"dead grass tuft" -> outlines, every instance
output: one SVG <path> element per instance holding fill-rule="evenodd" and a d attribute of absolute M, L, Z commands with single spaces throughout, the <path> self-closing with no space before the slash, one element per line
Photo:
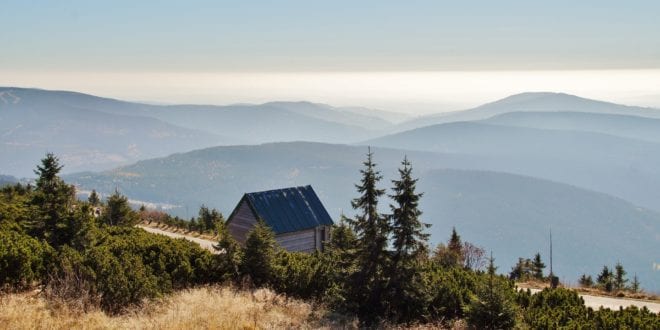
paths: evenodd
<path fill-rule="evenodd" d="M 178 292 L 164 299 L 148 303 L 144 307 L 129 311 L 121 316 L 110 316 L 97 309 L 84 311 L 61 304 L 52 304 L 42 295 L 32 293 L 0 295 L 0 322 L 3 328 L 16 329 L 295 329 L 340 328 L 347 329 L 356 328 L 357 321 L 330 315 L 324 308 L 295 299 L 291 299 L 265 289 L 250 291 L 238 291 L 230 287 L 207 287 Z"/>

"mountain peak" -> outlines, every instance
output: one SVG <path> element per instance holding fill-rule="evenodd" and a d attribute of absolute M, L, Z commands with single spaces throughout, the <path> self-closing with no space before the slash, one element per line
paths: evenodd
<path fill-rule="evenodd" d="M 525 92 L 517 94 L 512 95 L 496 101 L 482 105 L 484 106 L 496 104 L 513 104 L 530 102 L 535 101 L 560 101 L 573 100 L 594 101 L 584 98 L 570 94 L 558 92 Z"/>

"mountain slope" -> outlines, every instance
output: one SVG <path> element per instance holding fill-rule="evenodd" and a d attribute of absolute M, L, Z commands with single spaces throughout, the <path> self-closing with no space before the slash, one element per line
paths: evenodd
<path fill-rule="evenodd" d="M 547 231 L 552 227 L 555 238 L 555 269 L 559 275 L 574 281 L 581 272 L 595 272 L 605 263 L 610 263 L 617 258 L 623 261 L 629 272 L 636 271 L 646 285 L 650 285 L 654 276 L 651 270 L 653 252 L 660 248 L 660 215 L 641 209 L 620 199 L 559 183 L 504 173 L 437 169 L 476 163 L 482 159 L 457 155 L 375 148 L 375 160 L 384 177 L 382 186 L 387 187 L 396 174 L 396 169 L 405 154 L 413 163 L 415 175 L 420 177 L 419 189 L 426 193 L 422 199 L 423 219 L 433 225 L 430 230 L 433 244 L 447 240 L 453 225 L 468 240 L 481 244 L 494 252 L 502 271 L 507 271 L 519 256 L 530 256 L 539 250 L 547 260 Z M 229 213 L 244 192 L 308 184 L 312 185 L 335 220 L 342 212 L 351 216 L 350 200 L 357 196 L 354 185 L 358 180 L 366 148 L 312 143 L 277 143 L 254 146 L 217 147 L 145 161 L 102 173 L 81 173 L 64 177 L 69 182 L 75 182 L 83 189 L 95 189 L 109 194 L 117 187 L 131 198 L 180 205 L 175 212 L 185 217 L 194 215 L 202 203 Z M 387 211 L 388 199 L 382 199 L 382 211 Z"/>
<path fill-rule="evenodd" d="M 475 122 L 457 122 L 424 127 L 371 140 L 363 143 L 374 146 L 414 150 L 450 153 L 458 153 L 480 157 L 481 161 L 461 168 L 499 171 L 532 176 L 566 183 L 602 192 L 628 200 L 638 205 L 653 209 L 660 210 L 657 202 L 660 198 L 660 169 L 656 164 L 660 164 L 660 144 L 653 143 L 596 133 L 561 130 L 549 130 L 486 124 Z"/>
<path fill-rule="evenodd" d="M 370 109 L 361 112 L 359 108 L 341 108 L 333 107 L 328 105 L 308 102 L 268 102 L 261 106 L 270 106 L 326 121 L 338 123 L 351 126 L 357 126 L 371 130 L 383 130 L 393 126 L 393 123 L 379 116 L 388 116 L 388 113 L 382 112 L 377 110 L 373 110 L 368 114 L 364 113 Z"/>
<path fill-rule="evenodd" d="M 302 108 L 293 111 L 276 104 L 265 104 L 261 105 L 244 105 L 217 107 L 184 105 L 159 108 L 149 111 L 149 115 L 159 119 L 185 127 L 199 129 L 218 134 L 235 137 L 249 143 L 258 143 L 288 141 L 297 141 L 334 142 L 340 143 L 351 142 L 377 135 L 378 133 L 359 126 L 342 123 L 335 117 L 336 113 L 327 113 L 314 107 L 316 113 L 309 111 L 311 115 L 303 114 Z M 332 121 L 319 117 L 332 117 Z M 317 113 L 322 111 L 324 115 Z"/>
<path fill-rule="evenodd" d="M 572 95 L 561 93 L 537 92 L 529 92 L 510 96 L 500 100 L 482 105 L 475 108 L 466 110 L 432 115 L 420 117 L 398 125 L 395 131 L 403 131 L 430 125 L 453 122 L 480 120 L 508 112 L 581 112 L 607 114 L 617 114 L 639 116 L 651 118 L 660 118 L 660 110 L 657 109 L 623 105 L 584 98 Z"/>
<path fill-rule="evenodd" d="M 433 235 L 448 239 L 451 233 L 446 229 L 455 226 L 464 239 L 478 243 L 493 251 L 502 272 L 509 271 L 518 257 L 532 257 L 536 252 L 540 252 L 549 268 L 549 231 L 552 230 L 553 244 L 554 271 L 562 281 L 576 283 L 579 274 L 593 274 L 600 270 L 604 264 L 613 265 L 619 261 L 642 276 L 645 289 L 660 290 L 660 284 L 657 280 L 658 273 L 651 270 L 657 259 L 656 251 L 660 249 L 660 218 L 658 213 L 638 208 L 624 200 L 562 184 L 529 177 L 500 173 L 473 171 L 440 170 L 425 173 L 419 184 L 419 188 L 426 193 L 423 199 L 424 218 L 435 224 L 430 230 Z"/>
<path fill-rule="evenodd" d="M 602 114 L 578 112 L 511 112 L 492 117 L 480 122 L 489 124 L 522 127 L 546 129 L 571 130 L 577 131 L 601 133 L 627 138 L 660 143 L 660 119 L 655 119 L 636 116 L 608 114 Z"/>
<path fill-rule="evenodd" d="M 67 164 L 66 171 L 74 171 L 110 168 L 142 159 L 160 156 L 201 147 L 231 143 L 236 140 L 200 131 L 178 127 L 153 118 L 133 116 L 116 115 L 38 98 L 33 98 L 28 94 L 4 90 L 3 95 L 7 100 L 11 95 L 16 98 L 10 102 L 0 102 L 0 152 L 3 156 L 0 160 L 0 167 L 4 172 L 19 176 L 32 176 L 31 168 L 47 152 L 54 152 Z"/>
<path fill-rule="evenodd" d="M 116 115 L 150 117 L 189 129 L 202 130 L 221 136 L 226 136 L 245 143 L 256 143 L 299 140 L 333 142 L 353 142 L 379 135 L 378 131 L 391 127 L 392 123 L 376 116 L 380 111 L 374 111 L 369 114 L 358 113 L 350 108 L 336 108 L 328 105 L 305 102 L 274 102 L 257 105 L 234 105 L 224 106 L 202 105 L 156 105 L 127 102 L 67 91 L 52 91 L 33 89 L 0 87 L 0 95 L 6 95 L 7 102 L 0 96 L 0 106 L 10 106 L 15 99 L 9 95 L 15 96 L 18 100 L 17 105 L 28 103 L 44 108 L 53 107 L 84 109 Z"/>
<path fill-rule="evenodd" d="M 7 185 L 18 183 L 19 181 L 18 179 L 12 176 L 6 175 L 1 175 L 0 173 L 0 187 Z"/>

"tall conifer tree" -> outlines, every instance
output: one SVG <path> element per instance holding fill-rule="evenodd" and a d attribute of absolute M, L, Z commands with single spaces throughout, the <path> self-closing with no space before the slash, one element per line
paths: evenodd
<path fill-rule="evenodd" d="M 412 166 L 405 157 L 399 171 L 400 180 L 393 180 L 393 194 L 389 196 L 394 202 L 390 207 L 392 211 L 391 219 L 394 254 L 391 263 L 391 279 L 389 283 L 390 318 L 399 321 L 406 322 L 414 319 L 424 314 L 430 298 L 425 295 L 426 291 L 420 275 L 421 271 L 420 260 L 428 258 L 428 248 L 427 243 L 429 235 L 423 229 L 430 227 L 419 219 L 422 213 L 418 208 L 420 198 L 424 194 L 415 192 L 417 179 L 412 179 Z"/>
<path fill-rule="evenodd" d="M 386 303 L 384 298 L 389 274 L 387 274 L 388 254 L 386 250 L 390 228 L 388 217 L 380 214 L 378 210 L 378 200 L 385 193 L 383 189 L 377 188 L 377 184 L 382 178 L 373 161 L 373 154 L 369 148 L 364 166 L 360 172 L 362 176 L 360 183 L 355 185 L 360 196 L 352 201 L 352 207 L 359 212 L 353 219 L 345 219 L 353 228 L 357 237 L 356 260 L 358 269 L 351 278 L 350 292 L 348 300 L 353 303 L 358 313 L 366 323 L 371 323 L 383 315 Z"/>
<path fill-rule="evenodd" d="M 34 233 L 45 238 L 51 245 L 58 245 L 68 240 L 65 236 L 68 232 L 70 209 L 75 197 L 75 191 L 73 187 L 66 184 L 58 175 L 63 166 L 59 164 L 59 160 L 53 153 L 48 153 L 34 172 L 37 176 L 35 193 L 32 202 L 33 204 L 37 205 L 37 214 L 33 217 L 34 221 L 31 225 Z"/>
<path fill-rule="evenodd" d="M 412 166 L 406 157 L 402 163 L 403 167 L 399 169 L 400 180 L 392 180 L 394 194 L 390 196 L 396 205 L 390 205 L 392 212 L 391 218 L 392 222 L 392 231 L 395 263 L 428 254 L 428 243 L 429 234 L 424 232 L 424 229 L 431 226 L 422 222 L 419 218 L 422 213 L 418 208 L 419 202 L 424 193 L 416 193 L 416 184 L 418 180 L 412 178 Z"/>

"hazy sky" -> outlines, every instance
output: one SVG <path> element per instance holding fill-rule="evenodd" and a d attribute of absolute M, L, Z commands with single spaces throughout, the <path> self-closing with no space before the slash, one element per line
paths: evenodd
<path fill-rule="evenodd" d="M 644 105 L 660 105 L 660 37 L 660 1 L 503 1 L 180 1 L 55 1 L 1 0 L 0 8 L 0 84 L 61 89 L 72 89 L 115 97 L 166 102 L 223 103 L 264 101 L 274 99 L 307 99 L 320 102 L 374 106 L 410 112 L 443 110 L 464 106 L 526 90 L 554 90 Z M 575 82 L 595 82 L 596 86 L 583 86 Z"/>

